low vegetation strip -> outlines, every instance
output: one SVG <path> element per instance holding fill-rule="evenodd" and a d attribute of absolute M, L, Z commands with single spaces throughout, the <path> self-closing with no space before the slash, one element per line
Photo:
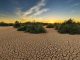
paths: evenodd
<path fill-rule="evenodd" d="M 21 23 L 17 21 L 13 24 L 10 23 L 10 24 L 2 22 L 1 21 L 0 26 L 12 26 L 18 30 L 18 31 L 22 31 L 32 33 L 37 33 L 35 34 L 42 33 L 46 33 L 47 32 L 45 28 L 44 28 L 46 25 L 46 28 L 55 28 L 55 31 L 56 29 L 59 33 L 66 34 L 80 34 L 80 23 L 79 22 L 77 23 L 75 22 L 71 19 L 67 20 L 65 22 L 61 23 L 56 23 L 52 24 L 48 23 L 50 24 L 46 23 L 35 22 L 31 22 Z"/>

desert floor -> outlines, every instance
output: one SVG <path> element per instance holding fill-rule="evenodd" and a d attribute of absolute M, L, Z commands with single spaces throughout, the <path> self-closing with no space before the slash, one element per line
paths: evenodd
<path fill-rule="evenodd" d="M 0 27 L 0 60 L 80 60 L 80 35 L 75 35 L 63 34 L 59 34 L 56 30 L 52 29 L 48 29 L 46 28 L 48 32 L 47 33 L 39 34 L 33 34 L 27 33 L 20 31 L 16 31 L 16 29 L 12 27 Z"/>

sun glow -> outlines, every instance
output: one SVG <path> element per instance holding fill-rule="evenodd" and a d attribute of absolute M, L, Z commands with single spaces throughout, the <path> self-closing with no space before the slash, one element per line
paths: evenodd
<path fill-rule="evenodd" d="M 35 22 L 33 21 L 37 22 L 48 23 L 61 23 L 65 21 L 65 20 L 69 20 L 67 19 L 62 20 L 58 19 L 54 19 L 50 18 L 49 19 L 41 18 L 36 18 L 28 17 L 26 18 L 17 19 L 7 18 L 0 18 L 0 22 L 11 23 L 15 23 L 13 22 L 18 21 L 22 23 L 27 22 Z M 77 22 L 80 22 L 79 18 L 74 18 L 73 20 Z"/>

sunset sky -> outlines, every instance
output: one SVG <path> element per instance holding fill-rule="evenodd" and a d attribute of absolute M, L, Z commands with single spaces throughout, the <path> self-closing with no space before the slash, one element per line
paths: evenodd
<path fill-rule="evenodd" d="M 51 22 L 52 19 L 52 21 L 57 20 L 63 20 L 67 19 L 72 18 L 76 20 L 80 20 L 80 0 L 0 0 L 0 20 L 3 21 L 1 20 L 7 21 L 12 20 L 10 21 L 15 20 L 22 20 L 20 21 L 27 20 L 35 20 L 33 19 L 37 20 L 35 19 L 40 20 L 42 21 L 47 20 Z"/>

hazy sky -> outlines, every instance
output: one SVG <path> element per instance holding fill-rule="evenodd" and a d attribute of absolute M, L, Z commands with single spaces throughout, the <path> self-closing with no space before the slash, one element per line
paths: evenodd
<path fill-rule="evenodd" d="M 40 18 L 44 18 L 59 19 L 74 18 L 79 18 L 80 16 L 80 0 L 0 0 L 0 18 L 5 18 L 9 17 L 16 18 L 24 18 L 31 17 Z"/>

